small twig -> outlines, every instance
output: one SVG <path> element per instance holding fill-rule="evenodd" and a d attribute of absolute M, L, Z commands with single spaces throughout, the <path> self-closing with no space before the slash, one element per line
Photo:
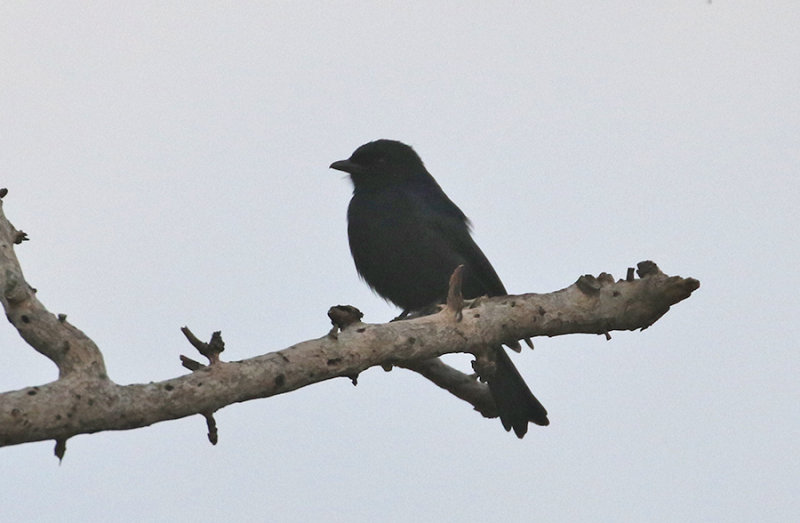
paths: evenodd
<path fill-rule="evenodd" d="M 462 286 L 464 266 L 463 264 L 455 268 L 450 278 L 446 307 L 448 311 L 454 314 L 456 321 L 461 321 L 463 316 L 462 311 L 464 304 L 464 299 L 462 293 Z"/>
<path fill-rule="evenodd" d="M 202 354 L 206 350 L 207 344 L 198 339 L 186 325 L 180 329 L 190 343 Z"/>
<path fill-rule="evenodd" d="M 54 450 L 55 455 L 59 460 L 59 464 L 62 461 L 66 451 L 66 444 L 67 438 L 60 438 L 55 440 L 56 444 Z"/>
<path fill-rule="evenodd" d="M 183 366 L 189 370 L 194 371 L 198 370 L 207 366 L 184 355 L 179 356 Z"/>
<path fill-rule="evenodd" d="M 194 335 L 188 327 L 184 326 L 181 330 L 189 342 L 193 346 L 204 356 L 209 360 L 209 366 L 213 366 L 221 362 L 219 355 L 224 349 L 224 343 L 221 336 L 221 331 L 216 331 L 212 333 L 211 340 L 207 343 L 200 340 Z M 212 445 L 216 445 L 218 441 L 218 432 L 213 410 L 200 412 L 201 415 L 205 418 L 208 430 L 208 438 Z M 194 372 L 206 366 L 184 355 L 180 355 L 181 362 L 184 367 Z"/>
<path fill-rule="evenodd" d="M 519 341 L 516 340 L 511 342 L 506 342 L 505 345 L 512 350 L 518 353 L 521 353 L 522 348 L 521 347 L 521 343 L 520 345 Z M 532 343 L 527 344 L 532 348 Z M 526 340 L 526 344 L 528 340 Z"/>
<path fill-rule="evenodd" d="M 204 356 L 209 360 L 209 365 L 214 365 L 220 362 L 219 354 L 224 350 L 224 342 L 221 336 L 221 331 L 216 331 L 212 333 L 211 340 L 207 343 L 200 340 L 194 335 L 188 327 L 184 326 L 181 330 L 189 342 L 193 346 Z M 185 356 L 181 355 L 181 359 L 183 366 L 192 370 L 198 370 L 188 366 L 203 365 Z"/>
<path fill-rule="evenodd" d="M 216 423 L 215 419 L 213 415 L 213 411 L 200 413 L 205 417 L 208 429 L 208 439 L 212 445 L 216 445 L 218 441 L 218 432 Z"/>
<path fill-rule="evenodd" d="M 20 244 L 24 241 L 28 241 L 29 239 L 26 233 L 18 229 L 15 233 L 13 240 L 14 244 Z"/>

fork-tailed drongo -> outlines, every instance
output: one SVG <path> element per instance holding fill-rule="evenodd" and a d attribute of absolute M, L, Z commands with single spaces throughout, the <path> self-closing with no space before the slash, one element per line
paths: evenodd
<path fill-rule="evenodd" d="M 458 265 L 464 265 L 462 292 L 465 298 L 507 295 L 506 290 L 489 261 L 471 237 L 469 223 L 465 215 L 447 196 L 425 167 L 420 158 L 411 147 L 400 142 L 382 139 L 362 145 L 346 160 L 334 162 L 330 167 L 350 174 L 354 187 L 353 195 L 348 208 L 348 232 L 350 248 L 358 273 L 380 295 L 407 311 L 417 310 L 445 300 L 450 276 Z M 541 425 L 548 425 L 547 411 L 534 396 L 502 347 L 495 349 L 495 373 L 491 376 L 485 376 L 505 430 L 513 430 L 520 439 L 527 431 L 528 421 Z"/>

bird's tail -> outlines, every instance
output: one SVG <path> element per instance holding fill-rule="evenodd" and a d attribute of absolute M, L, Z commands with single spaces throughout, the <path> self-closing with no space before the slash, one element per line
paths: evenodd
<path fill-rule="evenodd" d="M 496 353 L 495 368 L 493 376 L 487 380 L 488 385 L 495 402 L 502 424 L 506 431 L 513 429 L 518 438 L 522 438 L 526 434 L 529 422 L 544 426 L 549 424 L 546 410 L 533 394 L 515 366 L 502 347 L 498 347 Z"/>

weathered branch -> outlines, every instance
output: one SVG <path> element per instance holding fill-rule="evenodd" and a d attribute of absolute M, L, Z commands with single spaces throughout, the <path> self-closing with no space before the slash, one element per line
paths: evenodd
<path fill-rule="evenodd" d="M 395 365 L 414 370 L 469 403 L 488 418 L 497 413 L 485 385 L 433 358 L 451 352 L 479 353 L 483 347 L 517 343 L 522 338 L 573 333 L 606 334 L 613 330 L 645 329 L 665 313 L 670 306 L 688 297 L 700 285 L 696 280 L 664 276 L 653 263 L 640 265 L 640 280 L 614 282 L 608 275 L 581 277 L 577 283 L 557 292 L 482 299 L 462 305 L 454 295 L 450 306 L 438 314 L 380 325 L 362 323 L 358 312 L 348 311 L 340 333 L 335 329 L 320 338 L 303 342 L 282 350 L 241 361 L 223 362 L 218 360 L 220 344 L 209 353 L 210 366 L 199 365 L 191 374 L 155 383 L 119 385 L 108 379 L 99 349 L 84 333 L 48 312 L 25 281 L 13 250 L 13 241 L 20 236 L 4 216 L 0 200 L 0 290 L 8 318 L 30 345 L 56 363 L 60 371 L 58 381 L 0 394 L 0 446 L 50 439 L 56 440 L 62 456 L 67 438 L 77 434 L 136 428 L 200 413 L 206 417 L 212 442 L 217 437 L 212 412 L 233 403 L 280 394 L 335 377 L 355 378 L 362 371 L 376 365 Z M 195 339 L 194 345 L 205 350 L 212 346 Z M 342 314 L 333 314 L 334 321 L 341 321 Z"/>
<path fill-rule="evenodd" d="M 470 404 L 485 417 L 494 418 L 498 416 L 497 409 L 487 385 L 479 381 L 475 374 L 466 374 L 451 367 L 437 358 L 396 362 L 398 367 L 404 368 L 418 373 L 438 386 Z"/>
<path fill-rule="evenodd" d="M 66 378 L 75 373 L 95 379 L 106 379 L 106 369 L 101 353 L 93 341 L 82 332 L 67 322 L 65 315 L 56 316 L 48 311 L 35 296 L 36 290 L 27 284 L 13 248 L 14 245 L 27 238 L 25 234 L 15 229 L 5 217 L 0 199 L 0 282 L 0 298 L 8 319 L 27 343 L 36 350 L 54 362 L 58 366 L 60 378 Z"/>

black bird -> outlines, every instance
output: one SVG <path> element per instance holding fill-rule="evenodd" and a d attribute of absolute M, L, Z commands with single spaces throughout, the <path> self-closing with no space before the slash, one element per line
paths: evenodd
<path fill-rule="evenodd" d="M 348 232 L 350 248 L 357 271 L 376 293 L 409 312 L 446 300 L 450 275 L 458 265 L 464 265 L 462 292 L 465 298 L 507 295 L 506 290 L 489 261 L 471 237 L 469 222 L 464 214 L 447 196 L 425 167 L 420 158 L 411 147 L 400 142 L 382 139 L 362 145 L 346 160 L 334 162 L 330 167 L 350 174 L 354 187 L 353 195 L 348 208 Z M 547 411 L 534 396 L 502 347 L 495 349 L 495 373 L 486 377 L 504 428 L 523 438 L 529 421 L 539 425 L 548 425 Z"/>

